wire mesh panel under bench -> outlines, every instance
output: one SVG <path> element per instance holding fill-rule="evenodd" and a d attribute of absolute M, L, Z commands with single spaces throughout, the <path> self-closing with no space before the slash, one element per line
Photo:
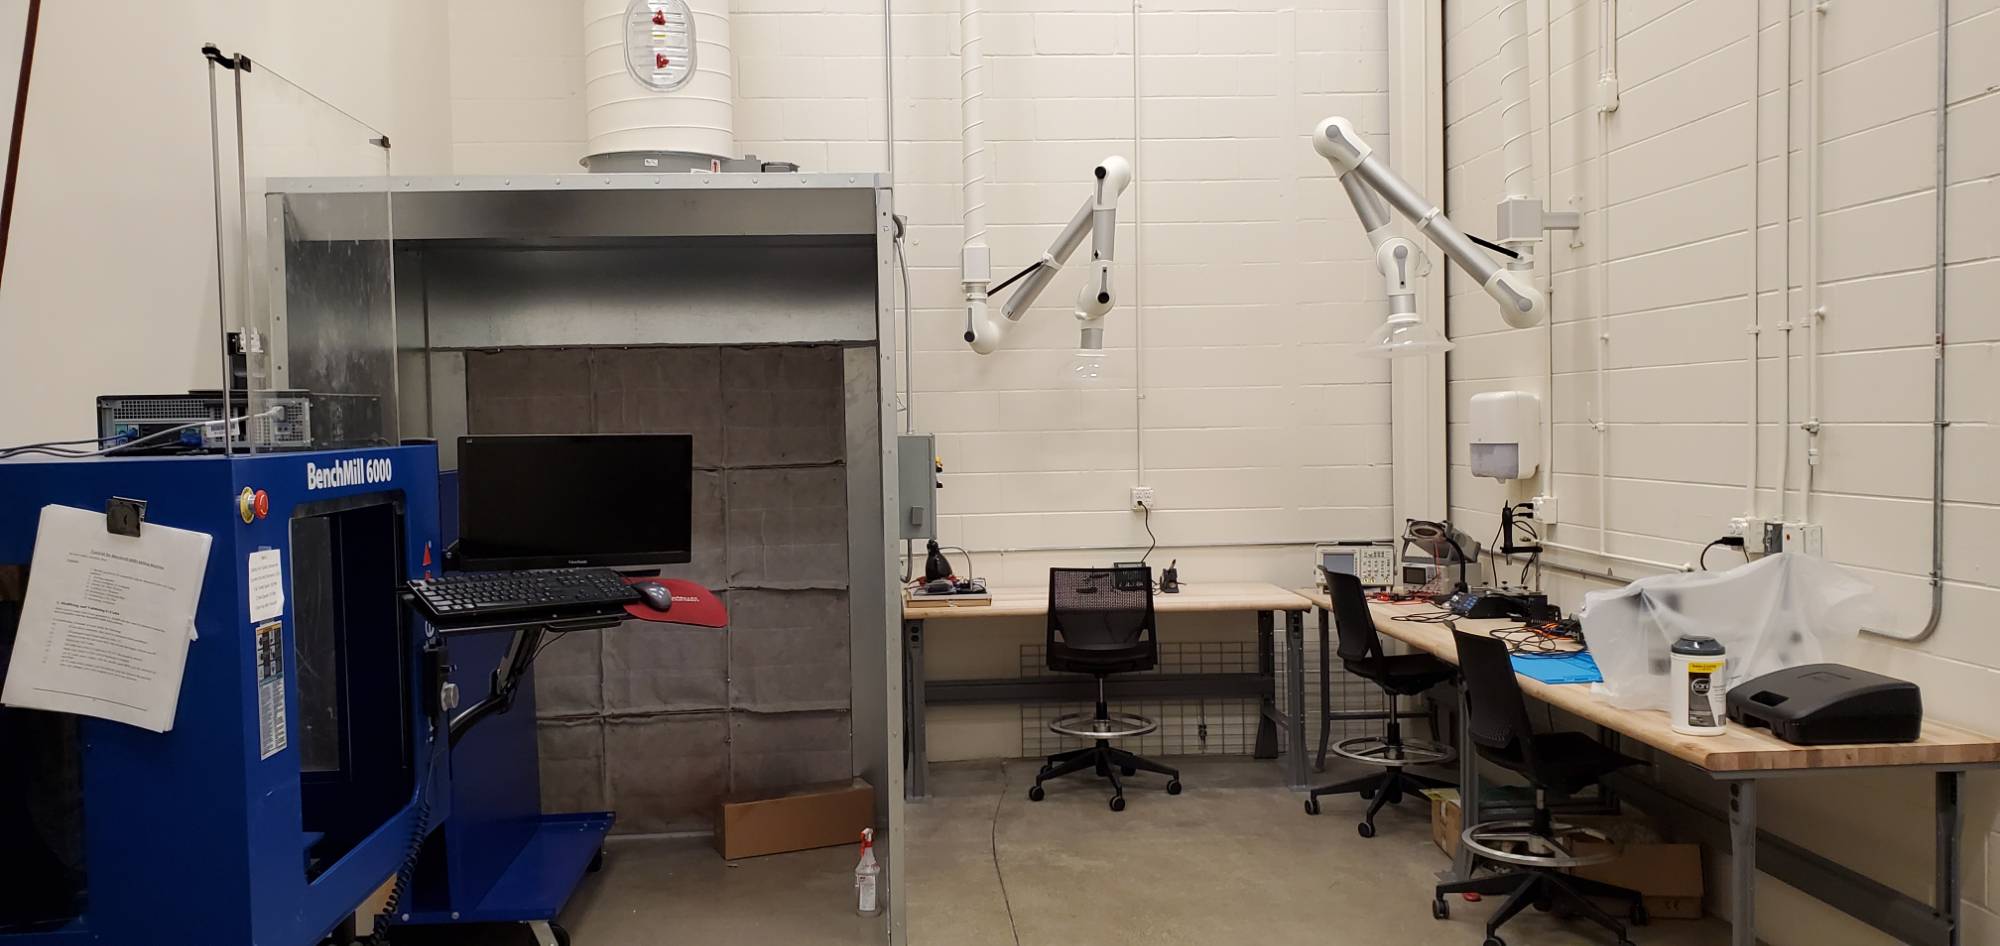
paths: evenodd
<path fill-rule="evenodd" d="M 1159 706 L 1166 703 L 1202 701 L 1247 702 L 1257 706 L 1252 754 L 1258 758 L 1285 758 L 1287 783 L 1295 789 L 1306 785 L 1304 675 L 1288 668 L 1304 668 L 1304 614 L 1311 604 L 1304 598 L 1273 584 L 1253 582 L 1183 583 L 1181 592 L 1154 596 L 1156 614 L 1252 613 L 1256 616 L 1258 631 L 1255 653 L 1211 667 L 1200 659 L 1165 664 L 1155 672 L 1121 675 L 1107 682 L 1107 698 L 1115 704 Z M 904 650 L 907 778 L 906 797 L 919 798 L 926 794 L 925 708 L 929 704 L 1089 704 L 1095 697 L 1095 682 L 1084 674 L 931 681 L 925 680 L 925 636 L 927 623 L 1045 616 L 1048 608 L 1048 588 L 1024 585 L 992 588 L 990 603 L 967 606 L 904 607 Z M 1279 615 L 1283 615 L 1283 647 L 1279 648 Z"/>

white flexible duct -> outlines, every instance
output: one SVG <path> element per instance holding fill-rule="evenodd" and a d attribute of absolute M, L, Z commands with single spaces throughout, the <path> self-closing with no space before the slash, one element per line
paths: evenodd
<path fill-rule="evenodd" d="M 987 322 L 987 293 L 991 278 L 990 250 L 986 241 L 987 227 L 985 184 L 988 176 L 983 111 L 984 86 L 983 65 L 983 29 L 981 0 L 961 0 L 960 39 L 962 145 L 962 279 L 969 327 Z M 1000 337 L 997 332 L 981 341 L 997 345 Z"/>
<path fill-rule="evenodd" d="M 1534 197 L 1533 156 L 1530 118 L 1528 25 L 1526 0 L 1507 0 L 1498 20 L 1505 35 L 1498 57 L 1502 73 L 1500 81 L 1501 117 L 1503 139 L 1504 197 Z"/>

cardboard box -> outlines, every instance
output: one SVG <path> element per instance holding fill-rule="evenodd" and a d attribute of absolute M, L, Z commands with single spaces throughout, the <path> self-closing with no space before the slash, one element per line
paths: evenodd
<path fill-rule="evenodd" d="M 1456 858 L 1462 834 L 1462 812 L 1459 793 L 1454 789 L 1435 789 L 1424 792 L 1431 800 L 1431 818 L 1433 842 L 1449 858 Z"/>
<path fill-rule="evenodd" d="M 1648 913 L 1655 918 L 1699 919 L 1703 914 L 1703 860 L 1699 844 L 1635 843 L 1625 845 L 1619 858 L 1610 862 L 1573 869 L 1575 875 L 1638 890 L 1644 897 Z M 1579 852 L 1591 849 L 1591 845 L 1578 845 Z"/>
<path fill-rule="evenodd" d="M 875 790 L 867 781 L 858 779 L 804 786 L 774 797 L 724 799 L 717 814 L 714 840 L 717 851 L 727 860 L 847 844 L 859 844 L 862 829 L 875 826 L 876 811 Z"/>
<path fill-rule="evenodd" d="M 1637 890 L 1645 897 L 1646 908 L 1651 917 L 1697 919 L 1703 916 L 1704 881 L 1701 848 L 1695 844 L 1659 843 L 1657 832 L 1641 818 L 1561 817 L 1563 821 L 1588 825 L 1606 833 L 1622 846 L 1622 855 L 1616 860 L 1573 870 L 1576 875 Z M 1426 793 L 1432 800 L 1432 834 L 1434 843 L 1448 857 L 1455 858 L 1461 842 L 1463 811 L 1456 790 L 1434 790 Z M 1603 845 L 1579 844 L 1579 853 Z"/>

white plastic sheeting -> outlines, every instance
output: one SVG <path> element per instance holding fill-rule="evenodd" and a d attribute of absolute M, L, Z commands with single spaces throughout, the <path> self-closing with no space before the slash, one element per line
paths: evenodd
<path fill-rule="evenodd" d="M 1727 571 L 1672 574 L 1642 579 L 1620 589 L 1587 593 L 1582 618 L 1584 636 L 1605 679 L 1597 688 L 1620 707 L 1668 709 L 1675 684 L 1670 673 L 1670 646 L 1683 635 L 1713 637 L 1727 649 L 1727 686 L 1787 667 L 1839 659 L 1864 624 L 1880 620 L 1874 588 L 1849 570 L 1817 558 L 1781 553 Z"/>

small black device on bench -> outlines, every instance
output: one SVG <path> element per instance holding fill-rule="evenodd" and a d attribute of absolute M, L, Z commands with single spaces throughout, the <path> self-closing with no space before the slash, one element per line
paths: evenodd
<path fill-rule="evenodd" d="M 1496 618 L 1514 618 L 1525 621 L 1552 621 L 1559 618 L 1559 613 L 1549 605 L 1545 594 L 1533 592 L 1495 589 L 1481 586 L 1457 591 L 1446 597 L 1439 605 L 1459 616 L 1471 619 Z"/>
<path fill-rule="evenodd" d="M 1727 698 L 1727 718 L 1741 726 L 1769 728 L 1776 737 L 1797 745 L 1913 742 L 1919 737 L 1923 713 L 1918 685 L 1845 665 L 1822 663 L 1786 668 L 1732 686 Z"/>

